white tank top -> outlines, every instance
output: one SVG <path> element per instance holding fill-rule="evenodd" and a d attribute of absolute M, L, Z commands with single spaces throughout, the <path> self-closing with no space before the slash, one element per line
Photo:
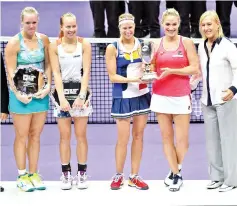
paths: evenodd
<path fill-rule="evenodd" d="M 82 67 L 82 43 L 83 39 L 82 38 L 78 38 L 77 44 L 77 48 L 76 49 L 73 53 L 69 53 L 65 52 L 63 47 L 61 43 L 62 42 L 60 38 L 57 42 L 57 45 L 59 46 L 57 46 L 59 62 L 62 78 L 63 81 L 72 80 L 77 81 L 81 81 L 83 65 Z"/>

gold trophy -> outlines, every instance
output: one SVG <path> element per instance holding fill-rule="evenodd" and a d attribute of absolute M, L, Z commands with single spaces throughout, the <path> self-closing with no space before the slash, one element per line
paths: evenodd
<path fill-rule="evenodd" d="M 153 58 L 154 54 L 154 46 L 152 42 L 142 42 L 141 45 L 141 54 L 142 62 L 145 63 L 145 67 L 143 76 L 142 76 L 141 80 L 145 82 L 151 82 L 156 79 L 157 79 L 157 75 L 156 72 L 151 71 L 151 62 Z"/>

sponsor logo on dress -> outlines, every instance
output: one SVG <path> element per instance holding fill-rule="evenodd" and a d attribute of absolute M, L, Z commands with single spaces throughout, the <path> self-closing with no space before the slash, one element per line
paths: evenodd
<path fill-rule="evenodd" d="M 176 55 L 175 53 L 172 57 L 182 58 L 183 56 L 183 55 L 182 51 L 178 51 Z"/>

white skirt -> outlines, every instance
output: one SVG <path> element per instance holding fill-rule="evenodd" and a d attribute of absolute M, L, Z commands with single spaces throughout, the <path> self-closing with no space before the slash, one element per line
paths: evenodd
<path fill-rule="evenodd" d="M 188 95 L 180 97 L 175 97 L 163 96 L 155 94 L 153 94 L 151 99 L 151 103 L 150 107 L 151 111 L 158 113 L 173 114 L 189 114 L 192 112 L 191 101 L 191 96 Z"/>

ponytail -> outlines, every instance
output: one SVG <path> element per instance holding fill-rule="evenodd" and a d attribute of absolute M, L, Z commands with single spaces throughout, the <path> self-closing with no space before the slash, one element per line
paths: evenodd
<path fill-rule="evenodd" d="M 59 38 L 62 38 L 64 35 L 63 31 L 61 30 L 59 34 Z"/>

